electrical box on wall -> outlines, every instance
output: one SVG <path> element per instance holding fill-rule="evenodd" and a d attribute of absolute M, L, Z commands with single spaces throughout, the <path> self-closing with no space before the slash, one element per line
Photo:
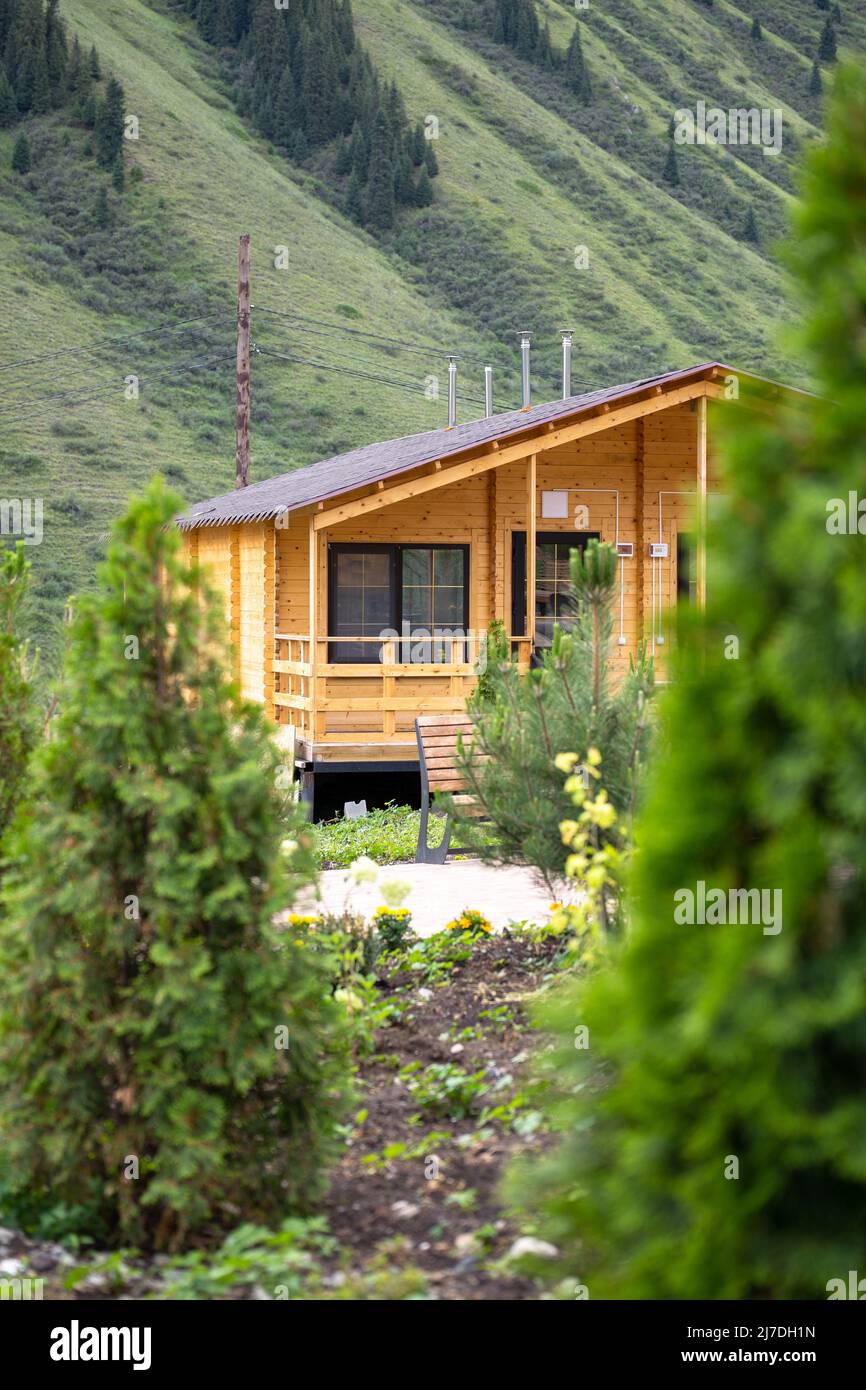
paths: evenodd
<path fill-rule="evenodd" d="M 566 490 L 542 491 L 542 517 L 550 519 L 560 519 L 568 517 L 568 494 Z"/>
<path fill-rule="evenodd" d="M 622 541 L 617 543 L 616 547 L 618 555 L 623 558 L 632 558 L 634 549 L 632 542 Z"/>
<path fill-rule="evenodd" d="M 668 547 L 667 543 L 662 542 L 660 543 L 650 543 L 650 558 L 667 558 L 668 554 Z"/>

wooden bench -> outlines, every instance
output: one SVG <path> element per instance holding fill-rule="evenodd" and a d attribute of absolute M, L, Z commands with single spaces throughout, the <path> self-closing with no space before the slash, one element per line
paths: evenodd
<path fill-rule="evenodd" d="M 449 849 L 452 826 L 451 816 L 447 816 L 443 838 L 439 846 L 431 847 L 428 842 L 428 827 L 431 810 L 431 792 L 448 792 L 452 794 L 454 803 L 463 807 L 471 814 L 483 816 L 484 812 L 474 797 L 465 790 L 466 784 L 457 760 L 457 738 L 462 737 L 464 749 L 469 747 L 473 731 L 472 719 L 462 714 L 422 715 L 415 719 L 421 781 L 421 817 L 415 862 L 441 864 L 446 861 Z"/>

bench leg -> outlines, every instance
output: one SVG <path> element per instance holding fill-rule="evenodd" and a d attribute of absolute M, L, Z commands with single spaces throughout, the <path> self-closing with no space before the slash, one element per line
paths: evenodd
<path fill-rule="evenodd" d="M 440 845 L 433 847 L 428 844 L 428 830 L 430 811 L 429 793 L 423 792 L 422 797 L 421 816 L 420 821 L 418 842 L 416 852 L 416 863 L 445 864 L 451 837 L 451 816 L 447 817 L 442 841 Z"/>

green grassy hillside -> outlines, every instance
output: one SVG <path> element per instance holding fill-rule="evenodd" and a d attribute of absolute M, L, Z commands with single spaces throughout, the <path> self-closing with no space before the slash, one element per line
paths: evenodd
<path fill-rule="evenodd" d="M 15 131 L 0 130 L 0 256 L 9 325 L 0 357 L 0 494 L 45 498 L 45 540 L 34 552 L 35 588 L 30 621 L 50 656 L 56 650 L 62 599 L 89 581 L 113 514 L 153 470 L 164 470 L 189 500 L 233 485 L 233 304 L 237 235 L 252 233 L 254 336 L 260 347 L 304 359 L 254 358 L 253 477 L 264 476 L 361 443 L 440 425 L 445 406 L 422 395 L 431 374 L 444 379 L 444 352 L 461 353 L 461 419 L 478 416 L 482 361 L 496 363 L 496 400 L 501 408 L 516 400 L 516 330 L 533 330 L 538 396 L 555 394 L 558 327 L 575 328 L 575 386 L 615 381 L 713 356 L 800 380 L 797 362 L 782 359 L 772 341 L 782 282 L 770 255 L 794 190 L 796 157 L 820 134 L 820 100 L 808 91 L 812 60 L 826 15 L 810 0 L 751 0 L 747 10 L 721 0 L 610 0 L 581 12 L 581 31 L 594 94 L 590 105 L 576 104 L 557 77 L 517 57 L 477 22 L 485 7 L 463 0 L 354 0 L 355 27 L 382 76 L 398 80 L 411 121 L 435 115 L 439 126 L 434 205 L 402 215 L 395 230 L 374 239 L 345 216 L 329 184 L 327 157 L 293 165 L 238 114 L 220 54 L 204 43 L 191 19 L 164 0 L 61 0 L 66 23 L 122 82 L 141 137 L 126 144 L 126 167 L 142 174 L 111 200 L 111 225 L 96 236 L 81 218 L 98 185 L 75 156 L 79 139 L 55 114 L 28 120 L 35 166 L 24 178 L 9 169 Z M 679 186 L 663 178 L 671 114 L 701 97 L 709 103 L 782 107 L 786 142 L 777 160 L 754 150 L 678 147 Z M 866 5 L 844 4 L 837 30 L 841 52 L 866 48 Z M 574 8 L 557 0 L 539 0 L 556 48 L 565 49 L 575 24 Z M 759 244 L 742 240 L 749 207 L 758 221 Z M 140 377 L 140 398 L 125 400 L 124 378 Z M 587 247 L 589 267 L 574 266 L 577 247 Z M 275 268 L 279 247 L 288 248 L 288 269 Z M 750 37 L 756 12 L 764 37 Z"/>

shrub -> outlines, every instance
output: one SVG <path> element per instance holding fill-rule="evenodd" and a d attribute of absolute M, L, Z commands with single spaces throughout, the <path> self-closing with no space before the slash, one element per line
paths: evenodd
<path fill-rule="evenodd" d="M 862 1084 L 866 1055 L 866 627 L 862 534 L 832 534 L 827 511 L 862 488 L 866 418 L 866 204 L 856 193 L 866 187 L 866 84 L 862 71 L 847 70 L 834 91 L 827 146 L 813 155 L 790 256 L 807 322 L 804 343 L 822 399 L 789 402 L 761 390 L 756 409 L 735 412 L 725 453 L 727 517 L 711 551 L 709 609 L 681 651 L 677 682 L 662 702 L 665 756 L 657 760 L 640 829 L 633 931 L 612 969 L 562 993 L 548 1017 L 558 1042 L 549 1073 L 552 1108 L 564 1139 L 552 1157 L 526 1176 L 524 1190 L 542 1209 L 569 1271 L 587 1282 L 591 1298 L 820 1298 L 862 1262 L 866 1204 L 866 1107 Z M 675 906 L 702 882 L 709 888 L 771 890 L 773 909 L 756 924 L 677 925 Z M 740 659 L 728 659 L 734 634 Z"/>
<path fill-rule="evenodd" d="M 0 768 L 0 842 L 12 818 L 15 807 L 24 790 L 28 761 L 36 740 L 37 728 L 33 698 L 34 667 L 30 660 L 26 644 L 17 636 L 16 627 L 26 589 L 30 567 L 23 543 L 19 542 L 15 549 L 0 552 Z"/>
<path fill-rule="evenodd" d="M 287 904 L 292 885 L 311 873 L 300 827 L 292 854 L 281 852 L 284 822 L 275 780 L 278 756 L 258 709 L 242 702 L 228 682 L 218 607 L 179 555 L 180 537 L 171 523 L 180 501 L 156 482 L 117 525 L 95 594 L 80 598 L 66 657 L 64 683 L 51 741 L 34 757 L 31 792 L 9 837 L 10 858 L 0 942 L 0 1193 L 11 1217 L 35 1227 L 44 1212 L 69 1212 L 69 1228 L 107 1240 L 173 1248 L 189 1233 L 246 1218 L 265 1221 L 308 1207 L 322 1182 L 343 1083 L 343 1037 L 323 967 L 310 950 L 272 928 L 273 913 Z"/>
<path fill-rule="evenodd" d="M 411 911 L 407 908 L 383 905 L 376 909 L 373 915 L 374 927 L 381 940 L 384 951 L 400 950 L 411 930 Z"/>

